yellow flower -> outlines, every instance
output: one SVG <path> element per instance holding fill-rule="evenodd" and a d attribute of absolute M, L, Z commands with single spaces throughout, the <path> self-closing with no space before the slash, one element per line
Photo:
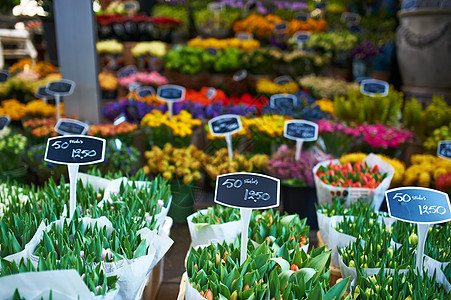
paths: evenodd
<path fill-rule="evenodd" d="M 262 93 L 273 95 L 274 94 L 295 94 L 299 91 L 299 87 L 297 83 L 295 81 L 291 81 L 287 83 L 281 85 L 274 82 L 266 78 L 258 81 L 256 85 L 257 92 Z"/>
<path fill-rule="evenodd" d="M 330 113 L 331 115 L 335 115 L 333 100 L 323 98 L 315 101 L 315 105 L 318 105 L 322 111 L 324 111 Z"/>

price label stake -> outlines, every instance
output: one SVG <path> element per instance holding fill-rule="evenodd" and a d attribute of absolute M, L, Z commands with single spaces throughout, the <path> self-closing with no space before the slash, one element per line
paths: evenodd
<path fill-rule="evenodd" d="M 295 20 L 299 20 L 305 22 L 309 19 L 310 15 L 309 13 L 305 12 L 300 12 L 296 14 L 295 14 L 294 18 Z"/>
<path fill-rule="evenodd" d="M 301 51 L 303 50 L 304 44 L 306 44 L 309 38 L 310 38 L 310 34 L 305 32 L 299 32 L 294 35 L 296 36 L 294 36 L 298 46 L 298 50 Z"/>
<path fill-rule="evenodd" d="M 82 135 L 86 134 L 87 130 L 89 129 L 89 125 L 85 123 L 78 120 L 70 119 L 63 118 L 58 121 L 55 127 L 55 131 L 60 134 L 63 135 Z"/>
<path fill-rule="evenodd" d="M 2 130 L 7 126 L 9 125 L 10 121 L 9 117 L 5 116 L 1 116 L 0 119 L 0 130 Z"/>
<path fill-rule="evenodd" d="M 296 141 L 296 146 L 295 159 L 298 160 L 300 159 L 303 143 L 305 141 L 314 141 L 318 139 L 318 126 L 316 123 L 304 120 L 291 120 L 284 123 L 284 137 L 291 139 Z"/>
<path fill-rule="evenodd" d="M 136 92 L 139 97 L 143 98 L 150 95 L 155 95 L 156 93 L 154 88 L 150 86 L 145 86 L 137 89 Z"/>
<path fill-rule="evenodd" d="M 209 54 L 215 56 L 217 56 L 218 52 L 218 49 L 213 47 L 208 47 L 204 50 Z"/>
<path fill-rule="evenodd" d="M 359 24 L 360 22 L 360 15 L 350 12 L 343 12 L 341 16 L 341 21 L 349 26 L 355 26 Z"/>
<path fill-rule="evenodd" d="M 293 81 L 291 77 L 289 76 L 278 76 L 280 77 L 276 77 L 273 81 L 275 81 L 273 82 L 279 85 L 282 85 L 290 82 Z"/>
<path fill-rule="evenodd" d="M 417 224 L 418 238 L 416 267 L 421 271 L 423 268 L 423 258 L 425 243 L 428 231 L 429 225 L 434 224 L 451 221 L 451 209 L 448 194 L 443 192 L 427 188 L 417 187 L 402 187 L 389 190 L 385 192 L 388 210 L 390 217 L 403 221 Z"/>
<path fill-rule="evenodd" d="M 35 98 L 36 97 L 43 100 L 46 104 L 50 99 L 54 99 L 54 96 L 48 93 L 47 92 L 47 87 L 45 86 L 41 87 L 39 87 L 35 94 Z"/>
<path fill-rule="evenodd" d="M 55 98 L 56 103 L 57 107 L 57 111 L 56 116 L 58 122 L 60 118 L 60 105 L 61 97 L 64 96 L 68 96 L 72 94 L 75 87 L 75 82 L 66 79 L 62 79 L 58 81 L 53 81 L 48 84 L 46 88 L 46 93 L 54 96 Z"/>
<path fill-rule="evenodd" d="M 68 165 L 69 178 L 70 182 L 70 191 L 69 214 L 70 218 L 72 219 L 76 206 L 76 187 L 79 165 L 85 165 L 103 162 L 105 155 L 105 139 L 80 135 L 72 135 L 70 136 L 56 137 L 48 139 L 44 160 L 49 162 Z"/>
<path fill-rule="evenodd" d="M 157 88 L 157 94 L 158 98 L 166 102 L 168 107 L 169 114 L 169 118 L 172 118 L 173 114 L 173 103 L 183 101 L 185 98 L 186 90 L 184 87 L 177 85 L 164 85 Z"/>
<path fill-rule="evenodd" d="M 252 213 L 252 209 L 266 209 L 279 206 L 280 200 L 280 180 L 266 175 L 242 172 L 240 173 L 230 173 L 217 176 L 216 181 L 215 195 L 214 202 L 231 207 L 240 208 L 242 232 L 241 243 L 240 264 L 242 265 L 246 259 L 247 255 L 248 231 L 250 218 Z"/>
<path fill-rule="evenodd" d="M 214 136 L 224 136 L 227 144 L 228 154 L 230 160 L 234 159 L 233 158 L 232 138 L 232 134 L 236 133 L 242 129 L 242 126 L 239 115 L 227 114 L 229 115 L 222 115 L 209 120 L 208 124 L 210 129 L 211 134 Z"/>
<path fill-rule="evenodd" d="M 136 66 L 132 65 L 128 66 L 125 66 L 118 70 L 117 75 L 120 78 L 125 77 L 129 77 L 127 76 L 133 75 L 137 73 L 137 69 Z"/>
<path fill-rule="evenodd" d="M 381 80 L 371 79 L 365 79 L 367 80 L 362 80 L 360 83 L 360 89 L 361 93 L 367 95 L 371 97 L 380 96 L 387 96 L 388 94 L 389 88 L 389 84 L 386 82 Z"/>
<path fill-rule="evenodd" d="M 216 95 L 217 92 L 215 88 L 211 87 L 207 90 L 207 97 L 209 100 L 213 99 Z"/>
<path fill-rule="evenodd" d="M 275 32 L 280 34 L 284 34 L 287 29 L 287 24 L 286 22 L 282 22 L 282 23 L 275 24 L 274 26 L 274 30 Z"/>
<path fill-rule="evenodd" d="M 239 32 L 235 34 L 235 37 L 239 39 L 244 41 L 245 40 L 249 40 L 253 39 L 253 35 L 252 33 L 244 32 Z"/>
<path fill-rule="evenodd" d="M 270 107 L 274 109 L 286 109 L 292 107 L 296 107 L 297 105 L 297 98 L 295 95 L 291 94 L 275 94 L 270 97 Z"/>
<path fill-rule="evenodd" d="M 8 72 L 4 70 L 0 70 L 0 82 L 5 82 L 7 81 L 9 77 L 9 73 Z"/>
<path fill-rule="evenodd" d="M 440 141 L 438 145 L 438 149 L 437 156 L 444 158 L 451 159 L 451 140 L 446 140 L 448 141 Z"/>
<path fill-rule="evenodd" d="M 244 70 L 240 70 L 235 73 L 234 72 L 233 79 L 234 81 L 238 81 L 237 82 L 242 80 L 246 78 L 248 74 L 247 70 L 243 69 Z"/>

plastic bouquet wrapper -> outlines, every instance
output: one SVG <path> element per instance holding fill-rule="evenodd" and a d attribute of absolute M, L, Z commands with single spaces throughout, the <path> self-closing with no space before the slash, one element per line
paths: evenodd
<path fill-rule="evenodd" d="M 237 235 L 241 234 L 241 221 L 233 221 L 220 224 L 193 223 L 193 218 L 199 214 L 206 214 L 208 209 L 203 209 L 187 217 L 187 221 L 193 247 L 204 245 L 208 244 L 212 242 L 217 243 L 217 242 L 221 243 L 225 241 L 228 243 L 235 241 L 237 237 Z"/>
<path fill-rule="evenodd" d="M 104 190 L 104 197 L 99 204 L 100 206 L 109 201 L 111 201 L 111 195 L 119 193 L 121 184 L 132 186 L 134 185 L 138 188 L 150 187 L 153 183 L 149 181 L 133 181 L 129 180 L 125 177 L 119 178 L 114 180 L 110 180 L 97 176 L 81 173 L 78 174 L 78 180 L 81 180 L 84 186 L 88 184 L 92 185 L 96 191 Z M 161 207 L 161 212 L 160 212 L 154 216 L 157 222 L 156 225 L 156 229 L 162 226 L 166 218 L 172 202 L 172 196 L 168 202 L 167 206 Z M 149 214 L 145 215 L 150 223 L 152 216 Z"/>
<path fill-rule="evenodd" d="M 329 228 L 328 241 L 324 240 L 329 248 L 332 252 L 331 259 L 332 263 L 336 266 L 339 266 L 339 259 L 340 257 L 337 251 L 337 248 L 342 248 L 346 246 L 352 242 L 354 242 L 358 239 L 356 237 L 340 232 L 335 229 L 335 226 L 346 217 L 353 221 L 354 217 L 352 216 L 332 216 L 330 219 Z M 387 230 L 390 231 L 391 229 L 391 225 L 395 220 L 389 217 L 381 217 L 374 221 L 382 224 L 382 221 L 385 225 Z M 391 240 L 391 244 L 395 246 L 401 245 L 392 241 Z M 361 242 L 364 244 L 364 241 Z"/>
<path fill-rule="evenodd" d="M 30 290 L 24 288 L 24 292 L 29 293 L 27 299 L 41 299 L 44 287 L 48 287 L 47 294 L 52 287 L 56 287 L 56 292 L 61 293 L 67 297 L 62 299 L 73 299 L 69 296 L 74 295 L 74 299 L 138 299 L 141 297 L 149 275 L 152 270 L 173 244 L 173 242 L 167 234 L 159 234 L 157 230 L 151 230 L 145 227 L 137 231 L 142 240 L 146 239 L 147 254 L 133 259 L 126 259 L 110 262 L 100 262 L 101 268 L 107 277 L 112 276 L 117 276 L 118 278 L 116 289 L 109 292 L 103 296 L 95 296 L 91 294 L 87 296 L 90 292 L 78 273 L 74 271 L 81 283 L 77 285 L 67 286 L 68 276 L 71 278 L 75 276 L 70 274 L 62 276 L 56 274 L 48 280 L 48 272 L 31 272 L 34 275 L 29 275 L 30 273 L 17 274 L 0 278 L 0 284 L 4 279 L 9 283 L 10 277 L 15 276 L 16 280 L 25 281 L 28 277 L 37 278 L 36 282 L 41 282 L 48 281 L 49 283 L 43 285 L 29 286 Z M 53 224 L 56 224 L 58 228 L 62 228 L 63 222 L 69 223 L 69 219 L 61 219 L 46 226 L 42 222 L 36 233 L 30 242 L 26 245 L 24 250 L 18 253 L 5 257 L 6 260 L 18 263 L 22 258 L 25 259 L 29 258 L 35 268 L 38 266 L 39 258 L 33 254 L 44 235 L 43 233 L 51 230 Z M 79 218 L 85 228 L 89 226 L 97 226 L 97 228 L 105 228 L 109 234 L 114 230 L 111 221 L 104 217 L 93 219 L 88 217 Z M 23 287 L 19 286 L 21 295 Z M 43 274 L 42 280 L 39 275 Z M 65 272 L 63 270 L 54 272 Z M 12 297 L 10 293 L 7 298 Z"/>
<path fill-rule="evenodd" d="M 334 186 L 324 183 L 316 174 L 318 170 L 321 166 L 326 167 L 332 162 L 334 164 L 339 164 L 339 160 L 328 160 L 318 163 L 313 169 L 315 185 L 318 199 L 318 204 L 321 205 L 325 203 L 331 203 L 334 197 L 339 196 L 343 198 L 345 206 L 349 206 L 349 204 L 354 202 L 360 198 L 367 198 L 368 200 L 372 200 L 372 205 L 375 210 L 378 210 L 385 196 L 385 192 L 389 187 L 394 174 L 394 170 L 392 166 L 384 161 L 375 154 L 369 154 L 363 161 L 371 168 L 378 164 L 380 173 L 387 173 L 387 175 L 376 188 L 346 187 L 342 187 Z"/>
<path fill-rule="evenodd" d="M 21 297 L 28 300 L 48 299 L 51 290 L 53 300 L 72 300 L 85 299 L 90 300 L 101 299 L 105 300 L 114 299 L 118 299 L 118 289 L 112 291 L 103 296 L 94 296 L 85 284 L 76 270 L 71 269 L 69 270 L 59 270 L 36 272 L 32 272 L 16 274 L 0 278 L 0 299 L 11 299 L 16 289 L 19 291 Z"/>
<path fill-rule="evenodd" d="M 343 218 L 343 216 L 336 215 L 331 217 L 327 216 L 328 215 L 323 214 L 321 208 L 316 211 L 318 222 L 318 227 L 321 233 L 321 235 L 324 241 L 329 248 L 332 249 L 333 243 L 329 238 L 331 229 L 337 235 L 338 232 L 333 228 L 336 223 L 340 222 Z M 391 227 L 392 223 L 396 220 L 390 217 L 384 212 L 378 212 L 383 214 L 376 221 L 380 222 L 383 220 L 387 228 Z"/>

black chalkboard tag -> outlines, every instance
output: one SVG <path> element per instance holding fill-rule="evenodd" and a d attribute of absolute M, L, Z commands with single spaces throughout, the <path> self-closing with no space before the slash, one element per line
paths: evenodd
<path fill-rule="evenodd" d="M 277 32 L 282 32 L 282 33 L 286 31 L 287 29 L 287 24 L 286 22 L 282 22 L 282 23 L 275 24 L 274 26 L 274 30 Z"/>
<path fill-rule="evenodd" d="M 205 51 L 210 54 L 216 56 L 217 56 L 218 52 L 218 49 L 213 47 L 207 47 Z"/>
<path fill-rule="evenodd" d="M 138 11 L 139 11 L 140 6 L 138 1 L 127 1 L 123 2 L 123 7 L 125 11 L 132 14 L 137 12 Z"/>
<path fill-rule="evenodd" d="M 230 173 L 217 176 L 214 202 L 227 206 L 238 208 L 265 209 L 271 208 L 279 206 L 280 200 L 280 180 L 266 175 L 261 174 L 240 172 L 241 173 Z"/>
<path fill-rule="evenodd" d="M 157 96 L 161 99 L 166 101 L 167 102 L 174 102 L 183 101 L 185 98 L 186 89 L 184 87 L 177 85 L 164 85 L 157 88 Z"/>
<path fill-rule="evenodd" d="M 0 119 L 0 130 L 2 130 L 7 126 L 9 125 L 10 121 L 9 117 L 5 116 L 1 116 Z"/>
<path fill-rule="evenodd" d="M 294 19 L 297 20 L 303 21 L 305 22 L 309 19 L 310 15 L 309 13 L 304 12 L 300 12 L 296 14 L 295 13 Z"/>
<path fill-rule="evenodd" d="M 275 94 L 270 97 L 270 107 L 274 109 L 281 108 L 296 107 L 297 105 L 297 98 L 295 95 L 291 94 Z"/>
<path fill-rule="evenodd" d="M 143 98 L 150 95 L 155 95 L 155 89 L 153 87 L 149 86 L 143 86 L 145 87 L 141 87 L 136 90 L 138 96 L 142 98 Z"/>
<path fill-rule="evenodd" d="M 48 100 L 50 99 L 54 99 L 54 96 L 48 93 L 47 92 L 47 87 L 45 86 L 41 87 L 39 87 L 35 94 L 35 98 L 36 97 L 40 99 Z"/>
<path fill-rule="evenodd" d="M 300 32 L 295 34 L 295 39 L 297 43 L 306 43 L 310 37 L 310 34 L 305 32 Z"/>
<path fill-rule="evenodd" d="M 209 126 L 211 134 L 215 136 L 219 136 L 230 135 L 239 131 L 242 129 L 240 118 L 238 115 L 228 114 L 226 115 L 222 115 L 214 118 L 208 121 Z"/>
<path fill-rule="evenodd" d="M 318 126 L 316 123 L 304 120 L 290 120 L 285 122 L 284 127 L 284 137 L 294 140 L 298 140 L 302 139 L 304 141 L 314 141 L 318 139 Z"/>
<path fill-rule="evenodd" d="M 72 94 L 74 90 L 75 86 L 75 82 L 66 79 L 62 79 L 60 80 L 51 82 L 47 85 L 46 90 L 47 93 L 56 96 L 67 96 Z"/>
<path fill-rule="evenodd" d="M 343 12 L 341 16 L 341 21 L 350 25 L 358 25 L 360 22 L 360 15 L 356 14 L 357 13 L 347 12 Z"/>
<path fill-rule="evenodd" d="M 438 149 L 437 156 L 444 158 L 451 159 L 451 140 L 446 140 L 448 141 L 440 141 L 438 145 Z"/>
<path fill-rule="evenodd" d="M 291 77 L 289 76 L 278 76 L 280 77 L 276 77 L 273 81 L 275 83 L 279 85 L 282 85 L 290 82 L 293 81 Z"/>
<path fill-rule="evenodd" d="M 4 70 L 0 70 L 0 82 L 5 82 L 7 81 L 9 77 L 9 73 L 8 72 Z"/>
<path fill-rule="evenodd" d="M 221 3 L 212 3 L 208 4 L 208 10 L 212 11 L 216 11 L 219 12 L 223 10 L 224 9 L 224 5 Z"/>
<path fill-rule="evenodd" d="M 248 74 L 247 70 L 243 69 L 238 71 L 233 75 L 233 80 L 236 81 L 240 81 L 246 78 Z"/>
<path fill-rule="evenodd" d="M 402 10 L 409 10 L 416 9 L 418 6 L 418 1 L 416 0 L 403 0 L 401 7 Z"/>
<path fill-rule="evenodd" d="M 403 187 L 399 188 L 395 188 L 387 191 L 385 193 L 389 215 L 394 218 L 407 222 L 414 223 L 432 224 L 446 222 L 451 220 L 451 211 L 448 194 L 443 192 L 432 189 L 419 187 Z"/>
<path fill-rule="evenodd" d="M 389 84 L 386 82 L 381 80 L 371 79 L 365 79 L 367 80 L 362 80 L 360 84 L 360 89 L 361 93 L 369 96 L 374 97 L 378 95 L 381 96 L 387 96 L 388 94 L 389 88 Z"/>
<path fill-rule="evenodd" d="M 122 123 L 126 121 L 127 119 L 125 114 L 123 113 L 122 113 L 116 117 L 113 122 L 114 125 L 117 126 Z"/>
<path fill-rule="evenodd" d="M 326 9 L 327 5 L 327 3 L 325 2 L 318 2 L 320 3 L 315 3 L 314 7 L 316 8 L 314 9 L 322 9 L 320 10 Z"/>
<path fill-rule="evenodd" d="M 136 66 L 130 65 L 132 66 L 128 66 L 122 67 L 122 68 L 118 70 L 117 74 L 119 78 L 126 77 L 137 73 L 137 69 Z"/>
<path fill-rule="evenodd" d="M 214 96 L 215 98 L 215 96 L 217 92 L 215 88 L 211 87 L 207 90 L 207 97 L 210 101 Z"/>
<path fill-rule="evenodd" d="M 55 131 L 60 134 L 63 135 L 82 135 L 86 134 L 87 130 L 89 129 L 89 125 L 85 123 L 78 120 L 70 119 L 63 118 L 58 121 L 55 127 Z"/>
<path fill-rule="evenodd" d="M 235 37 L 239 39 L 244 41 L 245 40 L 249 40 L 253 39 L 253 35 L 252 33 L 244 32 L 239 32 L 235 34 Z"/>
<path fill-rule="evenodd" d="M 85 165 L 103 162 L 105 155 L 105 146 L 106 142 L 105 139 L 81 135 L 72 135 L 68 136 L 48 138 L 44 160 L 50 162 L 59 164 L 78 165 Z"/>

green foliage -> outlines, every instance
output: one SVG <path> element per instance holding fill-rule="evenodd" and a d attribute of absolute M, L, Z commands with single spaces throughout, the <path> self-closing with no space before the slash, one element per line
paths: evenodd
<path fill-rule="evenodd" d="M 351 122 L 359 124 L 381 124 L 395 126 L 398 124 L 398 119 L 403 101 L 403 94 L 390 87 L 388 95 L 383 97 L 379 96 L 372 97 L 362 94 L 357 87 L 349 87 L 347 100 L 344 96 L 336 96 L 334 99 L 334 108 L 336 116 L 340 119 L 347 122 Z"/>

